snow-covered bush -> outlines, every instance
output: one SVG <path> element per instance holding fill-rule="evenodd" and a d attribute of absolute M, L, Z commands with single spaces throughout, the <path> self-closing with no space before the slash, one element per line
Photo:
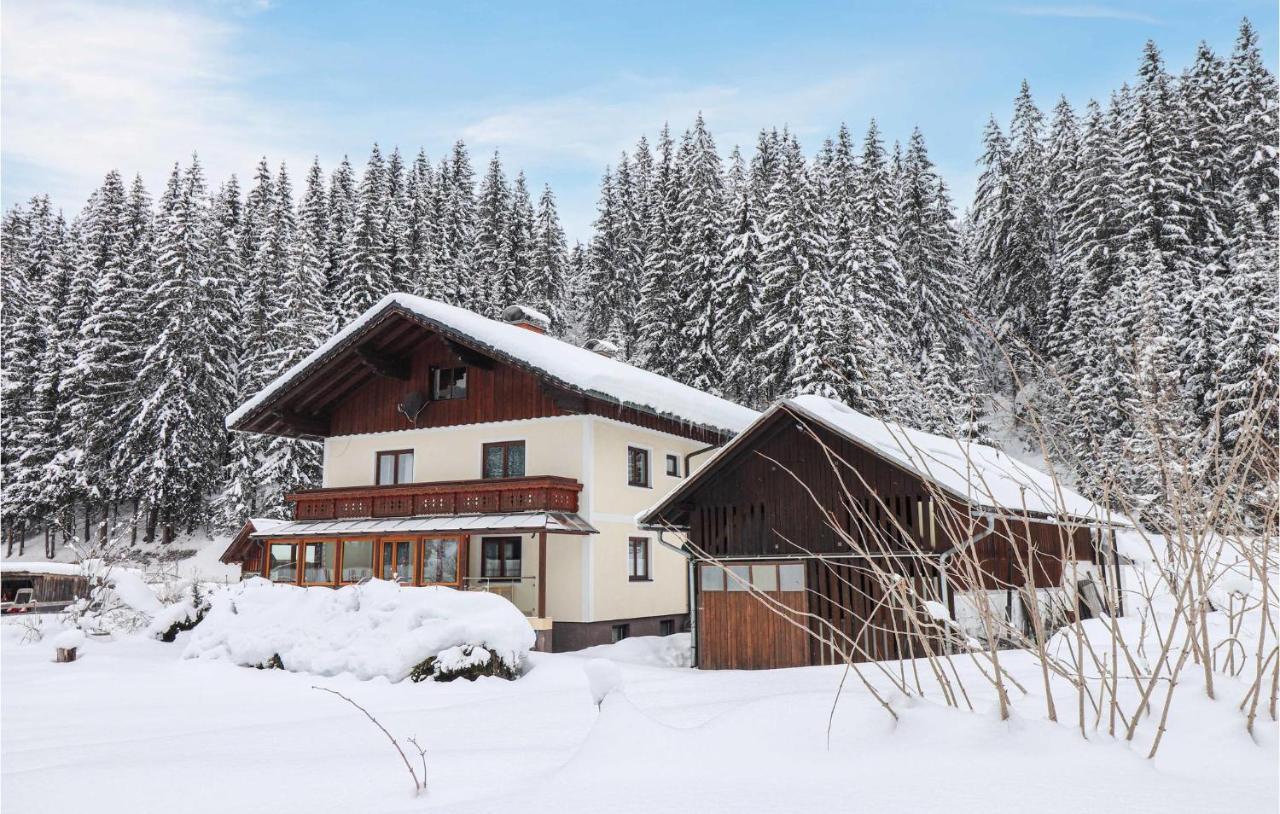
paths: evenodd
<path fill-rule="evenodd" d="M 259 577 L 213 591 L 205 618 L 192 632 L 183 657 L 222 659 L 246 666 L 278 665 L 289 671 L 326 675 L 349 673 L 365 680 L 379 675 L 398 683 L 432 658 L 431 674 L 465 670 L 485 652 L 494 663 L 490 670 L 501 668 L 514 678 L 536 637 L 526 618 L 511 604 L 497 595 L 438 587 L 412 588 L 381 580 L 336 589 L 273 584 Z"/>
<path fill-rule="evenodd" d="M 427 679 L 444 682 L 452 681 L 459 678 L 474 680 L 480 677 L 489 676 L 512 680 L 518 677 L 518 671 L 493 651 L 478 645 L 463 645 L 446 649 L 414 666 L 409 675 L 410 681 L 419 682 Z"/>
<path fill-rule="evenodd" d="M 193 581 L 177 601 L 163 608 L 152 619 L 147 629 L 148 635 L 165 642 L 174 642 L 178 633 L 191 630 L 202 621 L 209 608 L 208 593 L 202 590 L 198 581 Z"/>

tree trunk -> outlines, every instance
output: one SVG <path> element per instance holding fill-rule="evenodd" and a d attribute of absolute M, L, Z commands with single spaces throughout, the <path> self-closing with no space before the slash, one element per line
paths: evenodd
<path fill-rule="evenodd" d="M 148 544 L 154 542 L 157 527 L 159 520 L 159 511 L 158 507 L 152 506 L 148 508 L 146 523 L 146 527 L 143 542 Z"/>
<path fill-rule="evenodd" d="M 24 524 L 19 527 L 18 532 L 19 556 L 23 555 L 25 551 L 26 528 Z"/>
<path fill-rule="evenodd" d="M 111 507 L 107 502 L 103 502 L 101 506 L 101 512 L 98 530 L 98 541 L 99 545 L 105 545 L 107 540 L 110 522 L 110 517 Z"/>

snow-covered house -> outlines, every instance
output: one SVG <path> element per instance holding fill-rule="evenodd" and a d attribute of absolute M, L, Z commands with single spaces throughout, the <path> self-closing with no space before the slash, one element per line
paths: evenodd
<path fill-rule="evenodd" d="M 636 525 L 635 514 L 681 483 L 711 448 L 721 445 L 756 418 L 754 411 L 545 334 L 545 318 L 531 309 L 512 307 L 499 322 L 448 304 L 405 294 L 385 297 L 226 418 L 232 430 L 324 441 L 322 488 L 292 494 L 293 517 L 285 521 L 249 521 L 222 557 L 242 564 L 243 572 L 294 584 L 338 586 L 371 577 L 502 593 L 528 615 L 540 635 L 540 647 L 569 650 L 633 635 L 678 632 L 687 620 L 687 582 L 683 559 Z"/>
<path fill-rule="evenodd" d="M 774 405 L 663 499 L 637 517 L 645 529 L 678 532 L 688 561 L 697 665 L 707 668 L 769 668 L 896 658 L 913 654 L 913 634 L 884 597 L 885 575 L 920 581 L 916 596 L 930 596 L 961 624 L 977 593 L 996 594 L 1017 614 L 1018 593 L 1034 584 L 1037 594 L 1056 593 L 1083 574 L 1110 583 L 1113 598 L 1119 597 L 1113 527 L 1128 524 L 1045 474 L 990 446 L 942 437 L 866 416 L 839 402 L 816 396 L 802 396 Z"/>

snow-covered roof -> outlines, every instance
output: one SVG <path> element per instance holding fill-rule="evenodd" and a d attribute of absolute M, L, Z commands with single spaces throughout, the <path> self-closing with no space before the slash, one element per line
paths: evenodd
<path fill-rule="evenodd" d="M 802 395 L 784 402 L 793 411 L 817 422 L 971 503 L 1010 512 L 1074 517 L 1127 525 L 1105 509 L 1058 482 L 1045 472 L 1015 460 L 1001 450 L 984 444 L 940 436 L 868 416 L 834 400 L 814 395 Z"/>
<path fill-rule="evenodd" d="M 561 512 L 518 512 L 507 514 L 463 514 L 418 516 L 406 518 L 320 520 L 312 521 L 271 521 L 274 525 L 266 529 L 257 529 L 250 535 L 255 538 L 278 537 L 445 532 L 516 531 L 528 532 L 537 531 L 567 534 L 589 534 L 597 531 L 576 514 Z"/>
<path fill-rule="evenodd" d="M 722 431 L 738 432 L 760 415 L 750 409 L 629 364 L 597 354 L 554 337 L 497 321 L 449 304 L 404 293 L 393 293 L 384 297 L 314 351 L 237 408 L 225 419 L 228 428 L 238 423 L 283 390 L 390 307 L 401 308 L 447 335 L 455 336 L 501 360 L 536 371 L 570 390 L 681 421 Z"/>
<path fill-rule="evenodd" d="M 1117 516 L 1067 487 L 1040 470 L 1015 460 L 1001 450 L 984 444 L 948 438 L 865 415 L 840 402 L 816 395 L 803 395 L 775 404 L 756 422 L 763 425 L 782 409 L 811 421 L 853 441 L 877 455 L 938 486 L 942 490 L 975 507 L 1008 514 L 1077 518 L 1115 526 L 1131 526 L 1125 518 Z M 658 504 L 635 515 L 641 525 L 653 525 L 662 512 L 696 487 L 701 477 L 715 468 L 715 462 L 730 455 L 753 435 L 746 430 L 722 448 L 677 489 Z"/>
<path fill-rule="evenodd" d="M 81 564 L 73 563 L 38 561 L 29 561 L 12 560 L 0 562 L 0 573 L 30 573 L 79 576 L 82 572 Z"/>

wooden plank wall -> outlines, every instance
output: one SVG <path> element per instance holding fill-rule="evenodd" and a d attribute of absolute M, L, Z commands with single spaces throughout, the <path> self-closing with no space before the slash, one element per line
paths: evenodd
<path fill-rule="evenodd" d="M 330 433 L 334 436 L 411 429 L 416 426 L 397 410 L 397 406 L 409 392 L 418 391 L 428 399 L 418 417 L 416 427 L 435 427 L 563 415 L 537 377 L 509 365 L 494 362 L 488 369 L 472 365 L 468 367 L 468 393 L 465 399 L 430 401 L 430 368 L 464 366 L 462 362 L 435 333 L 424 333 L 424 341 L 414 348 L 410 356 L 410 377 L 409 381 L 377 376 L 343 399 L 335 408 L 330 420 Z"/>
<path fill-rule="evenodd" d="M 920 546 L 950 547 L 941 530 L 928 530 L 930 490 L 917 478 L 837 436 L 822 431 L 820 437 L 845 461 L 833 467 L 817 441 L 784 419 L 747 451 L 691 496 L 691 540 L 713 556 L 792 556 L 806 553 L 827 554 L 851 553 L 849 548 L 826 520 L 821 509 L 834 510 L 837 523 L 850 533 L 862 533 L 861 517 L 865 516 L 889 538 L 900 540 L 899 524 Z M 848 497 L 860 504 L 861 512 L 848 505 Z M 882 497 L 883 506 L 872 495 L 871 489 Z"/>
<path fill-rule="evenodd" d="M 922 631 L 905 620 L 900 606 L 884 601 L 883 580 L 865 559 L 849 558 L 841 560 L 809 560 L 806 571 L 810 611 L 830 625 L 812 619 L 809 654 L 810 664 L 842 664 L 846 657 L 856 662 L 922 657 L 927 651 L 920 641 Z M 936 595 L 937 575 L 929 564 L 919 560 L 896 560 L 885 564 L 884 569 L 907 575 L 921 596 Z M 935 643 L 931 648 L 934 653 L 940 652 L 941 644 Z"/>
<path fill-rule="evenodd" d="M 699 592 L 698 626 L 699 644 L 698 657 L 699 667 L 705 669 L 763 669 L 809 665 L 809 638 L 804 628 L 793 625 L 760 598 L 747 591 Z M 808 597 L 805 591 L 773 591 L 766 594 L 797 614 L 805 613 Z M 804 624 L 804 618 L 797 616 L 797 620 Z"/>

